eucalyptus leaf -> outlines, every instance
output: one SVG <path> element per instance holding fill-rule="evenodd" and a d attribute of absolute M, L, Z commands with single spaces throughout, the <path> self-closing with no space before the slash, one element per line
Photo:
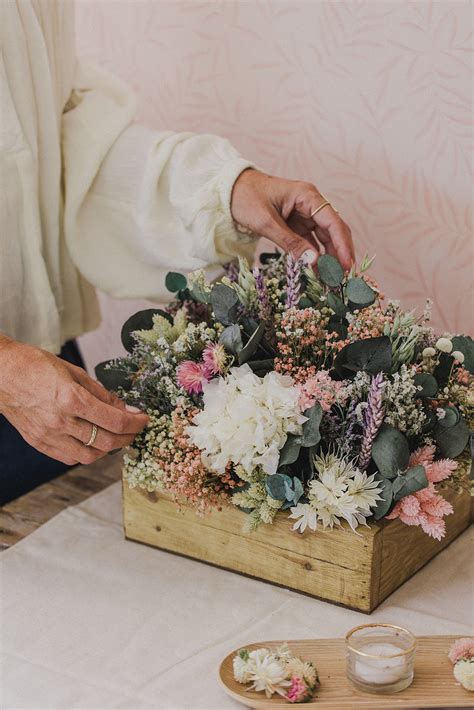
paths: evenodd
<path fill-rule="evenodd" d="M 421 387 L 422 389 L 417 396 L 421 398 L 431 398 L 435 397 L 438 391 L 438 384 L 435 378 L 432 374 L 428 373 L 417 373 L 414 378 L 414 383 L 417 387 Z"/>
<path fill-rule="evenodd" d="M 340 285 L 344 278 L 344 272 L 342 267 L 338 260 L 335 257 L 328 254 L 324 254 L 319 257 L 317 261 L 317 268 L 321 281 L 328 286 L 334 288 Z"/>
<path fill-rule="evenodd" d="M 274 369 L 274 360 L 271 358 L 267 359 L 248 361 L 248 365 L 254 372 L 260 376 L 263 374 L 266 374 Z"/>
<path fill-rule="evenodd" d="M 348 325 L 347 321 L 339 316 L 334 315 L 329 318 L 328 325 L 328 331 L 337 333 L 339 339 L 343 340 L 347 338 L 348 330 Z"/>
<path fill-rule="evenodd" d="M 309 308 L 313 306 L 313 303 L 308 297 L 304 296 L 299 299 L 298 306 L 301 309 Z"/>
<path fill-rule="evenodd" d="M 310 447 L 315 446 L 321 441 L 321 436 L 319 428 L 322 420 L 323 412 L 319 402 L 312 407 L 304 412 L 304 415 L 308 418 L 306 422 L 303 423 L 302 430 L 302 434 L 300 438 L 301 444 L 304 447 Z"/>
<path fill-rule="evenodd" d="M 240 353 L 243 347 L 242 337 L 240 327 L 236 324 L 227 326 L 222 332 L 219 338 L 219 343 L 222 344 L 227 351 L 236 356 Z"/>
<path fill-rule="evenodd" d="M 457 424 L 450 428 L 444 428 L 439 424 L 434 428 L 433 435 L 440 450 L 443 456 L 453 459 L 460 455 L 466 447 L 469 441 L 469 428 L 465 420 L 461 418 Z"/>
<path fill-rule="evenodd" d="M 444 409 L 444 417 L 438 420 L 439 426 L 444 429 L 449 429 L 454 426 L 460 421 L 461 415 L 458 409 L 454 406 L 445 406 Z"/>
<path fill-rule="evenodd" d="M 360 371 L 365 371 L 371 374 L 376 374 L 380 372 L 389 372 L 392 364 L 392 348 L 390 339 L 386 336 L 380 336 L 378 337 L 365 339 L 350 343 L 343 348 L 341 350 L 336 357 L 334 365 L 337 372 L 344 377 L 348 377 Z"/>
<path fill-rule="evenodd" d="M 265 331 L 265 324 L 262 320 L 257 327 L 250 337 L 248 341 L 238 354 L 238 359 L 239 365 L 241 365 L 248 361 L 254 354 L 257 350 L 262 339 Z"/>
<path fill-rule="evenodd" d="M 186 288 L 187 286 L 187 281 L 186 277 L 182 274 L 177 272 L 168 272 L 165 279 L 165 286 L 170 292 L 175 293 Z"/>
<path fill-rule="evenodd" d="M 98 381 L 108 390 L 116 392 L 120 387 L 127 392 L 132 386 L 131 378 L 132 372 L 128 372 L 121 368 L 114 365 L 115 360 L 110 360 L 99 363 L 95 367 L 95 374 Z M 129 363 L 128 368 L 136 370 L 136 366 Z"/>
<path fill-rule="evenodd" d="M 463 353 L 464 357 L 463 367 L 468 370 L 470 374 L 474 374 L 474 341 L 470 336 L 459 335 L 452 337 L 453 351 L 459 351 Z"/>
<path fill-rule="evenodd" d="M 389 511 L 393 502 L 393 489 L 391 481 L 387 479 L 380 479 L 376 481 L 383 491 L 380 494 L 381 498 L 372 510 L 375 520 L 379 520 L 385 516 Z"/>
<path fill-rule="evenodd" d="M 280 452 L 280 455 L 278 467 L 280 467 L 294 463 L 298 458 L 300 452 L 301 446 L 301 441 L 300 437 L 289 434 L 287 439 L 285 443 Z"/>
<path fill-rule="evenodd" d="M 428 481 L 425 469 L 421 464 L 408 469 L 404 473 L 398 474 L 396 478 L 392 481 L 394 500 L 397 501 L 422 489 L 426 488 L 428 485 Z"/>
<path fill-rule="evenodd" d="M 277 473 L 266 477 L 265 488 L 268 494 L 273 498 L 277 500 L 287 500 L 286 491 L 286 486 L 290 485 L 290 491 L 291 489 L 292 478 L 285 474 Z"/>
<path fill-rule="evenodd" d="M 237 294 L 234 289 L 224 284 L 219 283 L 214 286 L 211 293 L 210 299 L 216 320 L 224 325 L 231 325 L 237 321 L 240 302 Z"/>
<path fill-rule="evenodd" d="M 376 298 L 376 294 L 371 287 L 367 284 L 365 280 L 359 277 L 355 277 L 348 280 L 346 286 L 346 295 L 350 302 L 357 308 L 363 308 L 373 304 Z"/>
<path fill-rule="evenodd" d="M 122 327 L 121 332 L 121 340 L 124 347 L 128 352 L 132 352 L 136 342 L 132 334 L 136 331 L 141 330 L 151 330 L 153 327 L 153 316 L 160 315 L 171 323 L 173 323 L 173 318 L 166 312 L 160 309 L 145 309 L 134 314 L 128 318 Z"/>
<path fill-rule="evenodd" d="M 330 292 L 327 297 L 327 303 L 328 307 L 334 311 L 335 315 L 344 318 L 348 311 L 347 307 L 339 296 L 332 292 Z"/>
<path fill-rule="evenodd" d="M 189 295 L 194 302 L 207 304 L 210 303 L 210 292 L 204 288 L 202 284 L 197 281 L 192 284 L 192 286 L 189 290 Z"/>
<path fill-rule="evenodd" d="M 372 448 L 372 457 L 382 477 L 392 479 L 396 476 L 398 472 L 406 470 L 409 459 L 409 448 L 408 441 L 404 434 L 391 425 L 384 424 L 380 429 Z"/>

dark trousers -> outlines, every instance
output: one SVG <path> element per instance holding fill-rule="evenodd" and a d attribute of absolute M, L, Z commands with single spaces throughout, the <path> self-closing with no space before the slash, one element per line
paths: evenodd
<path fill-rule="evenodd" d="M 28 444 L 6 418 L 0 415 L 0 506 L 31 490 L 37 486 L 55 477 L 69 469 L 70 467 L 39 452 Z M 81 355 L 75 341 L 70 341 L 63 346 L 60 354 L 61 358 L 77 366 L 84 367 Z"/>

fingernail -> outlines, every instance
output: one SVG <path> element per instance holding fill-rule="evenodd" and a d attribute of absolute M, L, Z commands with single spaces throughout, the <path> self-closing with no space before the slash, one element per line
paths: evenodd
<path fill-rule="evenodd" d="M 128 411 L 132 413 L 142 413 L 140 409 L 136 407 L 130 405 L 126 405 L 125 408 Z"/>
<path fill-rule="evenodd" d="M 303 262 L 304 263 L 308 265 L 314 263 L 317 257 L 316 253 L 311 250 L 307 250 L 302 254 L 301 258 Z"/>

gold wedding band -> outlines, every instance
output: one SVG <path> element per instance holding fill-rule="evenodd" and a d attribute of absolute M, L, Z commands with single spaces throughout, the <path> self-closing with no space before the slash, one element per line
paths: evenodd
<path fill-rule="evenodd" d="M 311 213 L 310 218 L 311 218 L 326 206 L 332 206 L 331 203 L 327 200 L 326 200 L 317 208 Z"/>
<path fill-rule="evenodd" d="M 89 447 L 93 445 L 95 441 L 98 431 L 98 427 L 94 424 L 92 424 L 92 430 L 91 435 L 89 441 L 84 445 Z"/>

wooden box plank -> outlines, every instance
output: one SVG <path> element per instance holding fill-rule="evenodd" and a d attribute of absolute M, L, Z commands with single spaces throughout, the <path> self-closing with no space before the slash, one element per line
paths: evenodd
<path fill-rule="evenodd" d="M 447 545 L 470 524 L 470 495 L 447 489 L 444 494 L 454 503 L 455 513 L 447 518 L 447 536 L 441 543 L 434 541 L 417 528 L 405 526 L 397 520 L 380 522 L 368 528 L 360 527 L 360 534 L 354 534 L 347 525 L 333 530 L 300 533 L 292 531 L 287 515 L 279 513 L 272 525 L 263 525 L 250 535 L 241 532 L 246 514 L 232 506 L 201 516 L 184 506 L 179 510 L 168 493 L 147 493 L 140 489 L 130 489 L 124 481 L 123 494 L 125 534 L 127 538 L 299 591 L 335 603 L 369 613 L 394 590 Z"/>
<path fill-rule="evenodd" d="M 345 658 L 345 641 L 341 639 L 301 640 L 288 642 L 292 653 L 314 663 L 319 673 L 321 686 L 312 702 L 306 703 L 301 707 L 323 710 L 388 710 L 394 708 L 408 709 L 423 708 L 473 708 L 474 695 L 457 684 L 453 676 L 452 665 L 447 656 L 449 649 L 456 637 L 452 636 L 418 637 L 414 664 L 415 676 L 412 685 L 401 692 L 389 695 L 369 694 L 356 689 L 346 677 Z M 236 682 L 233 677 L 232 660 L 236 653 L 240 649 L 236 649 L 223 660 L 219 670 L 219 678 L 225 691 L 234 699 L 246 706 L 259 710 L 269 710 L 274 707 L 291 706 L 285 699 L 278 696 L 266 699 L 264 694 L 253 691 L 247 691 L 245 686 Z M 264 641 L 247 645 L 249 651 L 259 647 L 276 648 L 284 641 Z"/>

